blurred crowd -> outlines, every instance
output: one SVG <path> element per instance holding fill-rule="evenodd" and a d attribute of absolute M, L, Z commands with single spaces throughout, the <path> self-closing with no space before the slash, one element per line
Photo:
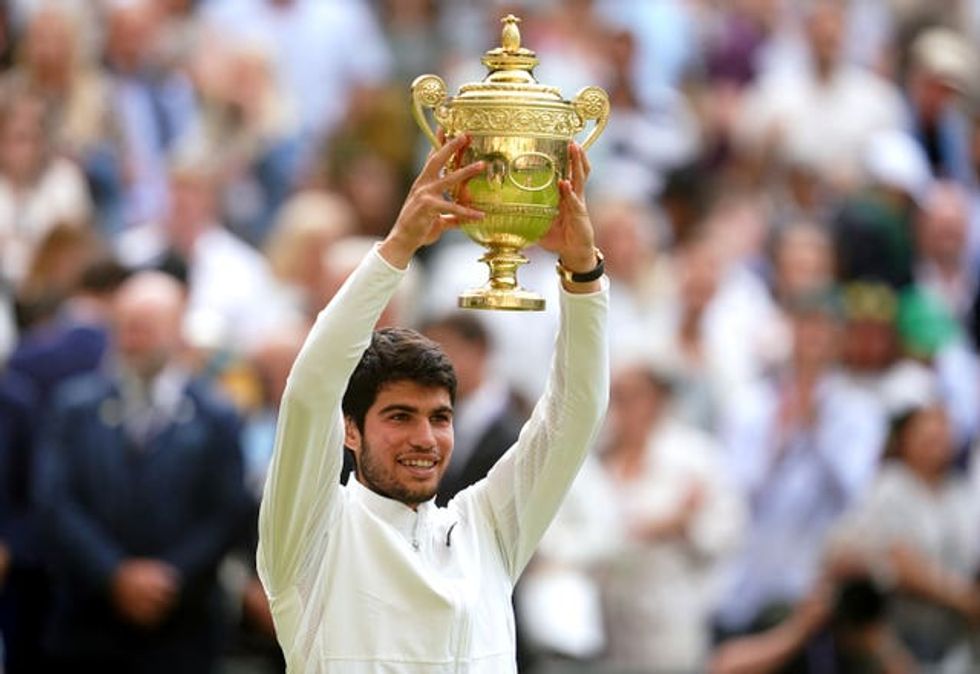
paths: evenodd
<path fill-rule="evenodd" d="M 611 283 L 612 394 L 605 430 L 516 592 L 521 672 L 805 673 L 928 672 L 964 674 L 980 671 L 980 297 L 980 1 L 958 0 L 0 0 L 0 630 L 6 672 L 281 672 L 267 603 L 254 570 L 255 520 L 286 375 L 314 316 L 393 221 L 428 147 L 411 116 L 409 85 L 421 73 L 441 74 L 451 89 L 484 76 L 480 54 L 499 44 L 501 16 L 519 14 L 523 43 L 541 58 L 535 76 L 570 98 L 584 85 L 605 87 L 613 104 L 609 127 L 591 150 L 590 208 Z M 419 328 L 444 345 L 459 372 L 455 454 L 440 501 L 483 475 L 512 441 L 544 383 L 557 319 L 557 284 L 548 254 L 530 248 L 521 281 L 550 299 L 545 312 L 473 314 L 455 310 L 456 294 L 485 279 L 477 245 L 451 234 L 421 255 L 381 322 Z"/>

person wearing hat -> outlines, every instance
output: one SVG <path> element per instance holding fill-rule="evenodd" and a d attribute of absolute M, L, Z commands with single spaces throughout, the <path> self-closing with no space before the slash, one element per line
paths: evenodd
<path fill-rule="evenodd" d="M 935 175 L 969 185 L 972 178 L 969 153 L 969 121 L 961 109 L 961 97 L 970 95 L 980 73 L 976 52 L 968 40 L 961 34 L 948 28 L 934 27 L 921 32 L 911 45 L 909 70 L 905 88 L 912 132 L 921 145 Z"/>
<path fill-rule="evenodd" d="M 914 241 L 913 225 L 917 207 L 930 187 L 933 177 L 926 156 L 918 142 L 907 133 L 895 130 L 877 132 L 865 147 L 863 158 L 866 181 L 864 186 L 845 201 L 834 219 L 833 226 L 839 278 L 842 282 L 865 278 L 878 278 L 896 288 L 904 287 L 913 281 Z"/>

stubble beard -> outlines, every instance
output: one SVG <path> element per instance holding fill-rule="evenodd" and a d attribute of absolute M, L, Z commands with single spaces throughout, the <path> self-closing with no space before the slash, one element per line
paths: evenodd
<path fill-rule="evenodd" d="M 370 489 L 376 493 L 410 506 L 415 506 L 431 499 L 436 495 L 438 487 L 438 480 L 433 487 L 419 487 L 414 489 L 402 483 L 380 462 L 376 459 L 376 455 L 367 442 L 362 442 L 361 450 L 357 455 L 357 473 L 360 480 Z"/>

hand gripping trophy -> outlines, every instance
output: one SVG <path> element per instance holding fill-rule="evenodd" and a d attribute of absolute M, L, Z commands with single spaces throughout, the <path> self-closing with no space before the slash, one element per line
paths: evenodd
<path fill-rule="evenodd" d="M 467 132 L 472 140 L 453 169 L 482 160 L 488 169 L 455 190 L 452 197 L 486 213 L 482 221 L 463 223 L 462 230 L 487 251 L 480 260 L 488 265 L 490 272 L 488 284 L 460 295 L 459 306 L 465 308 L 504 310 L 544 310 L 545 302 L 541 296 L 518 285 L 516 269 L 528 260 L 520 251 L 545 235 L 558 212 L 559 193 L 558 180 L 568 174 L 568 146 L 574 135 L 583 130 L 590 119 L 596 123 L 582 145 L 584 151 L 599 137 L 608 120 L 610 105 L 606 92 L 595 85 L 582 89 L 571 102 L 563 99 L 557 88 L 538 83 L 531 72 L 538 62 L 534 52 L 520 46 L 519 18 L 509 15 L 503 19 L 502 46 L 486 52 L 481 61 L 490 71 L 483 81 L 463 85 L 455 97 L 448 96 L 445 82 L 436 75 L 422 75 L 412 83 L 413 115 L 422 130 L 436 149 L 442 144 L 426 118 L 425 109 L 429 109 L 448 137 Z"/>

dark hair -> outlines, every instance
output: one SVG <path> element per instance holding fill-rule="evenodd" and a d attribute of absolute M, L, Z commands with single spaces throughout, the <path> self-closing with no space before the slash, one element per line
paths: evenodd
<path fill-rule="evenodd" d="M 396 327 L 378 330 L 373 333 L 371 342 L 351 376 L 342 403 L 343 415 L 351 418 L 362 432 L 367 411 L 376 400 L 379 390 L 386 384 L 399 381 L 410 381 L 425 387 L 442 388 L 448 391 L 451 402 L 455 403 L 457 381 L 454 369 L 449 359 L 438 344 L 414 330 Z"/>

